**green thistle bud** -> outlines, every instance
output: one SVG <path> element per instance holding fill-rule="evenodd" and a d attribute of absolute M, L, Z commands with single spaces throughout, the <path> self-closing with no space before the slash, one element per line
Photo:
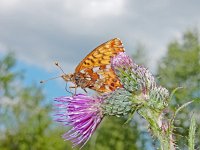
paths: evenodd
<path fill-rule="evenodd" d="M 139 66 L 132 61 L 131 58 L 124 53 L 119 53 L 118 55 L 113 58 L 111 62 L 112 66 L 113 69 L 120 80 L 120 81 L 125 89 L 130 92 L 135 94 L 140 93 L 148 94 L 151 88 L 155 87 L 156 85 L 154 78 L 150 72 L 145 68 L 143 66 Z"/>
<path fill-rule="evenodd" d="M 167 107 L 168 103 L 168 99 L 169 95 L 168 90 L 160 86 L 158 87 L 153 76 L 149 71 L 149 70 L 142 66 L 140 66 L 134 63 L 133 62 L 129 56 L 128 56 L 124 53 L 119 53 L 118 55 L 113 58 L 111 62 L 112 66 L 113 69 L 120 80 L 125 90 L 131 93 L 133 98 L 129 98 L 133 104 L 132 107 L 136 106 L 140 104 L 143 104 L 158 111 L 159 111 Z"/>
<path fill-rule="evenodd" d="M 149 94 L 149 96 L 150 100 L 148 104 L 151 106 L 149 107 L 153 107 L 152 108 L 161 110 L 167 107 L 168 106 L 169 94 L 168 90 L 167 89 L 160 86 L 158 87 L 156 87 L 152 88 Z"/>
<path fill-rule="evenodd" d="M 131 112 L 133 103 L 131 102 L 132 94 L 124 89 L 122 88 L 120 88 L 116 90 L 115 91 L 108 94 L 103 95 L 102 99 L 104 100 L 102 105 L 101 106 L 104 111 L 103 111 L 105 115 L 107 115 L 122 116 L 126 115 Z"/>

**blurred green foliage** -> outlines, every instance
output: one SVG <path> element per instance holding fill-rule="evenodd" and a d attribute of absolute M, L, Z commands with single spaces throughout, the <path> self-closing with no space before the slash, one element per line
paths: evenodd
<path fill-rule="evenodd" d="M 60 137 L 62 130 L 57 128 L 56 130 L 52 123 L 52 119 L 50 116 L 52 109 L 50 103 L 45 101 L 44 95 L 41 88 L 35 85 L 31 85 L 26 87 L 23 86 L 23 82 L 22 77 L 23 73 L 19 71 L 20 72 L 14 72 L 13 69 L 15 67 L 16 61 L 14 55 L 11 53 L 1 59 L 0 62 L 0 150 L 27 150 L 32 149 L 36 150 L 41 149 L 46 149 L 50 150 L 59 149 L 65 149 L 69 147 Z"/>
<path fill-rule="evenodd" d="M 194 115 L 195 119 L 197 123 L 197 130 L 196 139 L 199 139 L 200 139 L 200 120 L 199 116 L 200 110 L 200 102 L 199 104 L 200 98 L 200 42 L 198 30 L 194 29 L 186 32 L 183 35 L 182 40 L 179 41 L 175 40 L 171 42 L 168 46 L 168 50 L 166 55 L 161 61 L 158 66 L 158 74 L 160 77 L 160 84 L 167 88 L 171 91 L 177 87 L 183 87 L 176 92 L 170 105 L 171 107 L 171 111 L 173 111 L 179 106 L 191 100 L 198 100 L 184 109 L 178 114 L 175 123 L 176 128 L 175 133 L 178 145 L 180 149 L 188 148 L 186 147 L 187 139 L 185 138 L 188 134 L 191 116 Z M 196 140 L 196 145 L 200 145 L 200 141 Z"/>
<path fill-rule="evenodd" d="M 142 150 L 144 149 L 143 145 L 144 147 L 143 143 L 138 143 L 140 139 L 140 134 L 138 129 L 138 125 L 134 123 L 134 124 L 125 125 L 126 119 L 124 118 L 110 117 L 106 117 L 108 118 L 103 118 L 105 119 L 97 131 L 93 136 L 89 143 L 88 143 L 84 149 L 86 150 L 90 149 L 91 150 L 135 150 Z"/>

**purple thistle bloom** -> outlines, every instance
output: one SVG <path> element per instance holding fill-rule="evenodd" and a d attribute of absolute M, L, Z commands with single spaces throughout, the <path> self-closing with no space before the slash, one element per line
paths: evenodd
<path fill-rule="evenodd" d="M 131 58 L 127 55 L 126 54 L 125 52 L 121 52 L 113 58 L 112 57 L 111 62 L 112 68 L 123 68 L 124 69 L 129 68 L 133 68 L 134 64 Z"/>
<path fill-rule="evenodd" d="M 64 140 L 69 140 L 73 143 L 73 147 L 77 146 L 78 144 L 82 148 L 86 143 L 94 132 L 102 120 L 103 118 L 102 110 L 100 106 L 101 106 L 102 101 L 100 98 L 96 98 L 81 94 L 80 94 L 70 97 L 63 97 L 55 98 L 55 99 L 58 103 L 54 105 L 58 108 L 58 110 L 56 114 L 57 118 L 56 121 L 58 122 L 62 122 L 66 125 L 71 127 L 71 129 L 63 135 Z"/>

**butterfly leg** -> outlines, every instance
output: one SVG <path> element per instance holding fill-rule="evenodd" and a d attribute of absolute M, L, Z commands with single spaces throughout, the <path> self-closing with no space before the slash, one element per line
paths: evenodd
<path fill-rule="evenodd" d="M 75 86 L 71 86 L 69 87 L 70 89 L 74 88 L 75 90 L 74 96 L 75 94 L 76 96 L 76 90 L 78 86 L 76 84 Z"/>
<path fill-rule="evenodd" d="M 67 83 L 66 82 L 65 90 L 69 93 L 73 95 L 73 94 L 70 89 L 70 92 L 67 87 Z"/>
<path fill-rule="evenodd" d="M 87 94 L 87 91 L 84 87 L 83 89 Z"/>

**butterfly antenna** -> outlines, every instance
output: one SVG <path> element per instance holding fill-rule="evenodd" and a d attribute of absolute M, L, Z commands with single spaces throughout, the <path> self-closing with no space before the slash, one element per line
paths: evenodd
<path fill-rule="evenodd" d="M 57 61 L 56 63 L 55 61 L 55 65 L 59 68 L 60 68 L 60 69 L 63 73 L 63 74 L 67 75 L 66 74 L 62 68 Z"/>
<path fill-rule="evenodd" d="M 50 81 L 50 80 L 54 80 L 54 79 L 62 77 L 63 76 L 59 76 L 51 78 L 50 78 L 46 80 L 41 80 L 40 83 L 44 83 Z"/>

